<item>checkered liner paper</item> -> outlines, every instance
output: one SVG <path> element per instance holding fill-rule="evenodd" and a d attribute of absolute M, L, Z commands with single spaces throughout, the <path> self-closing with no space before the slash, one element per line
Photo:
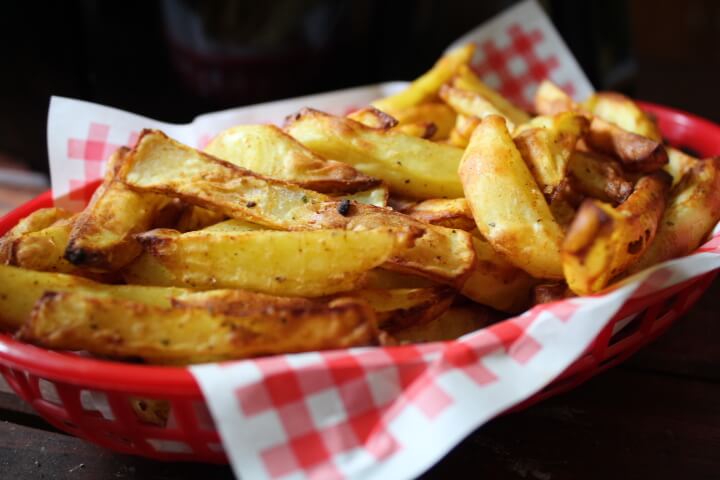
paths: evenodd
<path fill-rule="evenodd" d="M 715 236 L 694 255 L 665 263 L 633 277 L 620 288 L 600 296 L 577 298 L 537 307 L 517 317 L 449 342 L 386 348 L 361 348 L 339 351 L 287 355 L 225 363 L 190 367 L 202 390 L 236 475 L 245 478 L 412 478 L 427 469 L 478 426 L 542 389 L 577 359 L 628 298 L 653 294 L 662 289 L 720 267 L 720 231 Z M 132 145 L 142 128 L 156 128 L 189 145 L 202 148 L 215 133 L 237 124 L 277 122 L 306 105 L 340 115 L 403 87 L 403 83 L 388 83 L 202 115 L 187 125 L 167 124 L 105 106 L 64 98 L 52 98 L 48 123 L 48 144 L 54 194 L 65 207 L 81 208 L 91 192 L 83 187 L 101 176 L 105 159 L 119 145 Z M 581 99 L 593 89 L 540 7 L 533 1 L 522 2 L 464 37 L 453 46 L 472 41 L 479 46 L 473 66 L 486 82 L 521 105 L 528 106 L 538 82 L 547 77 Z"/>

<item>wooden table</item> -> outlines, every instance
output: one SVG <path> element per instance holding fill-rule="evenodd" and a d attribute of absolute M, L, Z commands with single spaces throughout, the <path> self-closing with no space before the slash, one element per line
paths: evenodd
<path fill-rule="evenodd" d="M 520 412 L 496 419 L 476 431 L 424 476 L 431 478 L 535 479 L 540 480 L 584 479 L 716 479 L 720 478 L 720 311 L 720 278 L 693 309 L 681 319 L 661 338 L 624 364 L 592 380 L 573 391 Z M 230 467 L 198 464 L 172 464 L 116 454 L 57 431 L 46 423 L 14 395 L 0 389 L 0 479 L 134 479 L 175 480 L 204 478 L 233 479 Z"/>

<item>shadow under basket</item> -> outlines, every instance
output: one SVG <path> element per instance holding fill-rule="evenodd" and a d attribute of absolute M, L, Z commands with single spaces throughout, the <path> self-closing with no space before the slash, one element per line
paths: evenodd
<path fill-rule="evenodd" d="M 200 390 L 189 371 L 185 368 L 128 364 L 85 357 L 70 353 L 50 351 L 17 341 L 12 336 L 0 334 L 0 371 L 11 388 L 54 427 L 114 451 L 162 460 L 225 463 L 227 459 Z M 546 388 L 509 410 L 515 411 L 578 386 L 593 376 L 623 361 L 662 333 L 695 303 L 716 277 L 716 270 L 645 297 L 635 298 L 627 302 L 580 357 Z M 655 116 L 669 143 L 707 156 L 720 153 L 720 126 L 686 113 L 655 105 L 642 103 L 643 108 Z M 34 210 L 52 205 L 51 193 L 47 192 L 0 219 L 0 235 Z"/>

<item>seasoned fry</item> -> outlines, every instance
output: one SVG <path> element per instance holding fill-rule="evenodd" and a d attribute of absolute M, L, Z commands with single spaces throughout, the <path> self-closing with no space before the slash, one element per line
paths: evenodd
<path fill-rule="evenodd" d="M 613 92 L 599 92 L 592 95 L 582 103 L 583 108 L 606 121 L 610 122 L 629 132 L 646 137 L 657 142 L 661 142 L 662 138 L 661 134 L 656 124 L 629 98 L 621 94 Z"/>
<path fill-rule="evenodd" d="M 598 117 L 594 117 L 590 125 L 590 129 L 586 139 L 587 144 L 592 148 L 600 152 L 616 156 L 628 171 L 644 173 L 652 172 L 661 168 L 668 163 L 668 156 L 662 143 L 627 131 Z"/>
<path fill-rule="evenodd" d="M 439 88 L 455 74 L 460 66 L 468 64 L 472 58 L 476 47 L 472 44 L 467 44 L 448 53 L 438 60 L 432 69 L 415 80 L 404 90 L 394 95 L 373 102 L 374 107 L 386 112 L 391 112 L 415 106 L 433 100 L 436 96 Z"/>
<path fill-rule="evenodd" d="M 268 354 L 310 351 L 370 344 L 376 341 L 377 336 L 373 312 L 367 304 L 357 299 L 341 298 L 322 306 L 297 310 L 283 310 L 281 315 L 262 313 L 246 315 L 229 315 L 210 312 L 204 308 L 177 306 L 166 308 L 116 298 L 98 297 L 77 292 L 49 292 L 43 296 L 33 310 L 30 320 L 19 331 L 20 339 L 50 348 L 72 350 L 84 350 L 96 354 L 122 358 L 141 358 L 151 363 L 184 364 L 244 358 Z"/>
<path fill-rule="evenodd" d="M 618 204 L 626 200 L 633 190 L 633 183 L 625 177 L 621 167 L 616 161 L 609 157 L 592 152 L 585 152 L 577 150 L 570 155 L 567 174 L 570 185 L 576 190 L 596 199 L 609 203 Z"/>
<path fill-rule="evenodd" d="M 429 322 L 416 325 L 394 332 L 393 337 L 403 343 L 410 342 L 415 343 L 441 341 L 453 340 L 473 331 L 487 326 L 497 320 L 489 310 L 477 305 L 473 307 L 462 306 L 452 307 L 441 316 Z"/>
<path fill-rule="evenodd" d="M 652 243 L 666 204 L 666 195 L 671 182 L 668 174 L 662 170 L 639 179 L 634 191 L 623 204 L 616 209 L 609 205 L 596 200 L 586 200 L 581 207 L 567 234 L 563 244 L 563 266 L 567 283 L 573 292 L 581 295 L 594 293 L 606 287 L 612 278 L 622 273 L 641 257 Z"/>
<path fill-rule="evenodd" d="M 471 231 L 476 228 L 475 221 L 466 199 L 462 198 L 456 199 L 431 199 L 418 203 L 407 208 L 404 213 L 414 218 L 431 224 L 453 229 L 458 229 L 467 231 Z"/>
<path fill-rule="evenodd" d="M 488 86 L 477 77 L 468 65 L 463 65 L 458 68 L 458 72 L 452 81 L 452 86 L 459 89 L 478 93 L 498 109 L 502 115 L 516 125 L 524 123 L 530 120 L 530 116 L 504 97 L 498 92 Z"/>
<path fill-rule="evenodd" d="M 577 209 L 585 198 L 566 177 L 560 184 L 550 197 L 549 206 L 553 217 L 564 232 L 565 232 L 573 220 L 575 216 Z"/>
<path fill-rule="evenodd" d="M 205 150 L 208 154 L 249 170 L 258 174 L 276 179 L 295 183 L 304 188 L 324 193 L 352 193 L 373 188 L 380 184 L 380 180 L 363 174 L 348 164 L 322 158 L 315 154 L 274 125 L 240 125 L 224 131 L 214 138 Z"/>
<path fill-rule="evenodd" d="M 38 209 L 21 220 L 11 229 L 0 238 L 0 264 L 10 264 L 13 256 L 15 241 L 25 235 L 45 229 L 58 221 L 70 217 L 72 214 L 64 209 L 55 207 Z"/>
<path fill-rule="evenodd" d="M 384 184 L 370 190 L 358 192 L 353 194 L 350 194 L 340 197 L 341 200 L 345 199 L 368 205 L 379 207 L 386 207 L 389 197 L 389 190 Z"/>
<path fill-rule="evenodd" d="M 304 109 L 287 119 L 285 127 L 287 132 L 307 147 L 323 156 L 352 164 L 363 173 L 385 180 L 392 192 L 414 198 L 458 198 L 463 196 L 462 187 L 456 172 L 463 151 L 453 146 L 441 144 L 393 131 L 382 131 L 370 128 L 346 118 L 334 116 L 311 109 Z"/>
<path fill-rule="evenodd" d="M 506 116 L 492 103 L 480 94 L 474 91 L 462 89 L 448 85 L 445 85 L 440 89 L 439 96 L 459 114 L 468 117 L 475 117 L 481 119 L 489 115 L 497 115 L 503 117 L 505 120 L 509 131 L 514 131 L 516 124 Z"/>
<path fill-rule="evenodd" d="M 324 300 L 295 297 L 276 296 L 243 290 L 234 290 L 222 289 L 192 293 L 173 299 L 172 305 L 180 307 L 201 307 L 215 314 L 237 316 L 241 316 L 257 314 L 269 314 L 275 311 L 286 310 L 295 310 L 322 305 L 328 303 Z"/>
<path fill-rule="evenodd" d="M 121 182 L 116 179 L 117 173 L 122 167 L 129 150 L 122 147 L 114 153 L 104 181 L 94 194 L 89 204 L 74 222 L 64 255 L 69 262 L 77 266 L 113 271 L 126 265 L 140 254 L 141 249 L 132 238 L 133 234 L 146 230 L 151 227 L 158 214 L 170 201 L 168 197 L 147 193 L 140 193 L 130 190 Z"/>
<path fill-rule="evenodd" d="M 560 254 L 562 231 L 553 217 L 546 201 L 511 138 L 502 117 L 489 116 L 477 127 L 465 152 L 459 171 L 468 201 L 480 233 L 493 247 L 515 265 L 538 278 L 562 278 L 562 264 Z"/>
<path fill-rule="evenodd" d="M 52 271 L 64 273 L 73 273 L 79 269 L 64 259 L 64 255 L 77 215 L 67 218 L 62 218 L 51 225 L 38 231 L 27 233 L 14 240 L 11 256 L 7 264 L 38 271 Z"/>
<path fill-rule="evenodd" d="M 399 121 L 392 116 L 372 106 L 371 106 L 354 111 L 347 115 L 348 118 L 371 128 L 387 130 L 398 125 Z"/>
<path fill-rule="evenodd" d="M 669 162 L 662 168 L 673 177 L 673 188 L 677 185 L 684 176 L 687 171 L 695 165 L 700 160 L 679 150 L 671 147 L 666 147 Z"/>
<path fill-rule="evenodd" d="M 661 219 L 655 239 L 638 261 L 629 268 L 628 273 L 634 273 L 663 261 L 689 254 L 699 247 L 720 219 L 720 156 L 698 161 L 685 174 L 683 178 L 673 189 L 665 211 Z"/>
<path fill-rule="evenodd" d="M 477 262 L 472 272 L 462 287 L 461 294 L 475 301 L 492 307 L 498 310 L 508 312 L 518 312 L 526 308 L 529 302 L 532 287 L 537 281 L 522 270 L 514 266 L 493 249 L 487 241 L 475 235 L 473 239 L 473 244 L 476 254 Z"/>
<path fill-rule="evenodd" d="M 541 190 L 547 195 L 551 195 L 564 179 L 567 171 L 569 159 L 579 139 L 585 136 L 589 127 L 589 122 L 585 117 L 571 112 L 565 112 L 552 116 L 539 116 L 519 128 L 514 139 L 515 144 L 526 163 Z"/>
<path fill-rule="evenodd" d="M 437 130 L 437 126 L 431 122 L 418 122 L 416 123 L 408 123 L 397 126 L 392 130 L 395 132 L 423 139 L 431 139 L 435 134 Z"/>
<path fill-rule="evenodd" d="M 399 123 L 400 126 L 408 124 L 415 124 L 423 122 L 428 123 L 433 123 L 436 127 L 436 131 L 430 138 L 435 141 L 447 139 L 455 123 L 456 114 L 454 110 L 446 104 L 438 102 L 421 104 L 398 110 L 393 110 L 389 112 Z"/>
<path fill-rule="evenodd" d="M 411 326 L 429 322 L 441 315 L 449 308 L 455 297 L 455 291 L 447 287 L 435 287 L 433 288 L 396 289 L 366 289 L 348 294 L 362 299 L 368 302 L 375 312 L 380 328 L 389 332 L 393 332 Z"/>
<path fill-rule="evenodd" d="M 81 277 L 58 273 L 40 272 L 9 266 L 0 265 L 0 330 L 15 330 L 28 318 L 34 304 L 46 291 L 67 292 L 81 292 L 90 295 L 96 295 L 130 300 L 163 307 L 170 305 L 170 298 L 178 297 L 190 292 L 190 290 L 179 288 L 151 287 L 134 285 L 108 285 L 97 283 Z"/>
<path fill-rule="evenodd" d="M 199 231 L 182 234 L 172 230 L 155 230 L 141 234 L 137 238 L 148 253 L 152 254 L 173 277 L 175 285 L 204 289 L 217 288 L 238 288 L 279 295 L 316 297 L 358 288 L 364 277 L 365 272 L 386 262 L 406 239 L 397 239 L 404 234 L 386 228 L 362 231 L 326 230 L 299 232 L 288 232 L 265 230 L 238 232 Z"/>
<path fill-rule="evenodd" d="M 564 112 L 577 110 L 578 106 L 568 94 L 555 84 L 548 80 L 544 80 L 539 86 L 534 99 L 534 105 L 536 113 L 540 115 L 553 115 Z"/>

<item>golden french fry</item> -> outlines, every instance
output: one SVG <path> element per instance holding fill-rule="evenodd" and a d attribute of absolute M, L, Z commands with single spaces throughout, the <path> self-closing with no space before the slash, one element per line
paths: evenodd
<path fill-rule="evenodd" d="M 476 227 L 475 222 L 470 207 L 464 198 L 456 199 L 433 199 L 422 201 L 407 208 L 404 213 L 414 218 L 431 224 L 453 229 L 458 229 L 468 231 L 473 231 Z"/>
<path fill-rule="evenodd" d="M 399 245 L 407 240 L 397 238 L 404 234 L 386 228 L 362 231 L 326 230 L 291 232 L 260 230 L 234 233 L 202 230 L 183 234 L 170 230 L 155 230 L 138 235 L 138 240 L 174 278 L 174 285 L 204 289 L 219 288 L 238 288 L 277 295 L 300 296 L 320 296 L 357 289 L 363 280 L 365 272 L 386 262 L 399 249 Z"/>
<path fill-rule="evenodd" d="M 16 240 L 27 234 L 40 231 L 54 224 L 59 220 L 66 219 L 73 214 L 61 208 L 53 207 L 49 207 L 36 210 L 26 217 L 22 219 L 11 229 L 6 232 L 0 239 L 0 264 L 12 264 L 13 252 Z"/>
<path fill-rule="evenodd" d="M 436 96 L 439 89 L 442 85 L 451 79 L 461 65 L 467 65 L 471 60 L 476 47 L 472 44 L 467 44 L 448 53 L 439 59 L 431 70 L 415 80 L 404 90 L 394 95 L 373 102 L 373 106 L 385 112 L 391 112 L 415 106 L 433 100 Z"/>
<path fill-rule="evenodd" d="M 227 218 L 223 213 L 191 205 L 187 205 L 182 211 L 174 227 L 177 231 L 184 232 L 199 230 L 218 223 Z"/>
<path fill-rule="evenodd" d="M 364 286 L 365 289 L 406 289 L 427 288 L 439 286 L 439 284 L 425 277 L 378 268 L 368 272 Z"/>
<path fill-rule="evenodd" d="M 657 142 L 662 142 L 662 136 L 657 126 L 649 116 L 642 111 L 636 103 L 629 98 L 621 94 L 613 92 L 599 92 L 592 95 L 582 103 L 582 107 L 594 115 L 614 124 L 629 132 L 646 137 Z"/>
<path fill-rule="evenodd" d="M 351 298 L 336 299 L 327 304 L 299 310 L 268 311 L 245 315 L 215 313 L 204 308 L 176 305 L 166 308 L 120 299 L 88 295 L 78 292 L 49 292 L 42 297 L 19 333 L 21 339 L 49 348 L 71 350 L 83 350 L 96 354 L 122 358 L 141 358 L 151 363 L 184 364 L 244 358 L 279 353 L 287 353 L 366 345 L 376 341 L 377 336 L 373 311 L 365 302 Z"/>
<path fill-rule="evenodd" d="M 665 146 L 668 156 L 668 163 L 662 168 L 673 177 L 673 188 L 677 185 L 684 176 L 687 171 L 695 165 L 700 160 L 673 147 Z"/>
<path fill-rule="evenodd" d="M 360 203 L 377 207 L 386 207 L 389 197 L 389 189 L 384 184 L 370 190 L 353 193 L 339 197 L 340 201 L 344 199 Z"/>
<path fill-rule="evenodd" d="M 478 93 L 498 109 L 504 117 L 516 125 L 524 123 L 530 120 L 530 116 L 496 91 L 481 81 L 468 65 L 463 65 L 458 68 L 458 72 L 452 81 L 452 86 L 459 89 Z"/>
<path fill-rule="evenodd" d="M 466 90 L 444 84 L 439 93 L 440 97 L 460 115 L 481 119 L 489 115 L 497 115 L 503 117 L 506 121 L 508 130 L 512 132 L 515 128 L 514 122 L 508 118 L 492 103 L 480 94 L 474 91 Z"/>
<path fill-rule="evenodd" d="M 511 263 L 538 278 L 562 278 L 562 263 L 560 253 L 562 231 L 553 217 L 548 205 L 508 132 L 503 117 L 489 116 L 484 119 L 476 129 L 466 150 L 459 171 L 467 199 L 480 232 L 493 248 L 505 256 Z"/>
<path fill-rule="evenodd" d="M 560 184 L 550 197 L 549 204 L 550 210 L 554 218 L 563 231 L 565 232 L 574 219 L 578 207 L 585 198 L 566 177 Z"/>
<path fill-rule="evenodd" d="M 308 149 L 274 125 L 240 125 L 224 131 L 214 138 L 204 150 L 211 155 L 264 176 L 295 183 L 304 188 L 325 193 L 352 193 L 370 189 L 379 185 L 381 180 L 362 174 L 348 164 L 322 158 Z"/>
<path fill-rule="evenodd" d="M 372 106 L 371 106 L 358 110 L 357 110 L 347 115 L 347 118 L 351 119 L 368 127 L 378 129 L 386 130 L 397 126 L 399 122 L 396 118 Z"/>
<path fill-rule="evenodd" d="M 689 168 L 680 182 L 673 188 L 654 240 L 637 262 L 630 266 L 628 273 L 634 273 L 666 260 L 689 254 L 699 247 L 720 219 L 720 157 L 698 160 Z"/>
<path fill-rule="evenodd" d="M 668 155 L 662 143 L 627 131 L 596 116 L 592 119 L 586 141 L 592 149 L 617 157 L 628 171 L 644 173 L 652 172 L 661 168 L 668 163 Z"/>
<path fill-rule="evenodd" d="M 573 292 L 581 295 L 595 293 L 608 285 L 612 278 L 624 272 L 636 261 L 640 258 L 652 243 L 666 204 L 666 194 L 671 183 L 669 175 L 662 170 L 643 177 L 638 181 L 632 194 L 617 208 L 596 200 L 587 200 L 583 203 L 566 235 L 563 245 L 563 266 L 567 283 Z"/>
<path fill-rule="evenodd" d="M 437 131 L 437 126 L 431 122 L 418 122 L 416 123 L 408 123 L 399 125 L 393 129 L 393 131 L 399 133 L 424 139 L 431 139 Z"/>
<path fill-rule="evenodd" d="M 402 109 L 388 112 L 398 121 L 400 127 L 407 124 L 428 123 L 435 124 L 436 130 L 430 138 L 435 141 L 447 139 L 455 123 L 456 114 L 454 110 L 444 103 L 436 102 L 431 103 L 425 103 Z"/>
<path fill-rule="evenodd" d="M 592 152 L 585 152 L 577 150 L 570 155 L 567 174 L 570 185 L 576 190 L 596 199 L 609 203 L 619 204 L 626 200 L 633 190 L 633 183 L 625 177 L 621 167 L 613 158 Z"/>
<path fill-rule="evenodd" d="M 62 218 L 51 225 L 39 231 L 27 233 L 14 240 L 11 257 L 7 264 L 38 271 L 53 271 L 63 273 L 74 273 L 79 269 L 64 259 L 64 255 L 74 223 L 78 215 L 67 218 Z"/>
<path fill-rule="evenodd" d="M 534 106 L 537 113 L 541 115 L 554 115 L 562 112 L 573 111 L 577 110 L 578 106 L 568 94 L 555 84 L 548 80 L 544 80 L 539 86 L 534 99 Z"/>
<path fill-rule="evenodd" d="M 304 109 L 287 119 L 285 127 L 286 131 L 305 146 L 325 157 L 339 160 L 354 165 L 360 172 L 385 180 L 392 192 L 414 198 L 457 198 L 463 196 L 462 189 L 456 170 L 463 153 L 461 149 L 393 131 L 383 131 L 370 128 L 346 118 L 334 116 L 311 109 Z"/>
<path fill-rule="evenodd" d="M 487 326 L 497 320 L 488 309 L 476 305 L 472 307 L 462 306 L 452 307 L 442 315 L 434 320 L 397 331 L 392 334 L 394 338 L 403 343 L 410 342 L 415 343 L 441 341 L 453 340 L 473 331 Z"/>
<path fill-rule="evenodd" d="M 349 296 L 354 296 L 365 300 L 375 312 L 380 328 L 390 332 L 431 321 L 446 311 L 452 303 L 455 297 L 455 291 L 448 287 L 435 287 L 431 288 L 391 289 L 366 289 L 348 293 Z"/>
<path fill-rule="evenodd" d="M 540 116 L 519 127 L 514 138 L 514 142 L 528 166 L 540 189 L 547 195 L 551 195 L 564 179 L 568 168 L 569 159 L 579 139 L 585 135 L 589 127 L 589 122 L 584 116 L 569 112 L 565 112 L 552 116 Z"/>

